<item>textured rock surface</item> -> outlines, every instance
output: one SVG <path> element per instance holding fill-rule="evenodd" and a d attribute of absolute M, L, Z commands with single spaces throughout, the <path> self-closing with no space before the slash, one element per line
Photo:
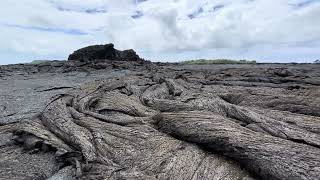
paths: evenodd
<path fill-rule="evenodd" d="M 256 65 L 183 65 L 143 63 L 134 61 L 115 61 L 82 61 L 48 62 L 36 65 L 13 65 L 0 67 L 0 179 L 180 179 L 319 179 L 320 171 L 320 65 L 278 65 L 274 64 Z"/>

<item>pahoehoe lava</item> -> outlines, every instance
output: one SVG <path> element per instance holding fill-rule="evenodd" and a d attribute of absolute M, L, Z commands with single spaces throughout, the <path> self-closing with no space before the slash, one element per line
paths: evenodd
<path fill-rule="evenodd" d="M 68 61 L 53 61 L 36 64 L 23 64 L 0 66 L 0 179 L 143 179 L 204 180 L 227 179 L 232 180 L 269 179 L 304 179 L 317 180 L 320 176 L 320 65 L 312 64 L 205 65 L 190 65 L 163 63 L 153 63 L 142 59 L 132 50 L 119 51 L 115 49 L 112 44 L 85 47 L 70 55 Z"/>

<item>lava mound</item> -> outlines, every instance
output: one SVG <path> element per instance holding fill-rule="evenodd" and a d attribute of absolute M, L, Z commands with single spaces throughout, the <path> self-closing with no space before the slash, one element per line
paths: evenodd
<path fill-rule="evenodd" d="M 131 49 L 122 51 L 118 50 L 114 48 L 114 44 L 107 44 L 105 45 L 95 45 L 82 48 L 69 55 L 68 60 L 71 61 L 81 61 L 81 62 L 93 60 L 107 60 L 126 61 L 143 61 L 136 53 L 135 51 Z"/>

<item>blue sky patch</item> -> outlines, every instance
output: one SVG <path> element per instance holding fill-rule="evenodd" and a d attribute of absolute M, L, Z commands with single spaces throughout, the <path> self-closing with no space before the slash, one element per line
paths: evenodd
<path fill-rule="evenodd" d="M 103 9 L 86 9 L 85 12 L 91 14 L 105 13 L 107 13 L 107 11 Z"/>
<path fill-rule="evenodd" d="M 56 7 L 59 11 L 76 12 L 85 13 L 92 14 L 107 13 L 107 11 L 101 8 L 100 9 L 96 8 L 88 9 L 73 9 L 65 8 L 61 6 L 56 6 Z"/>
<path fill-rule="evenodd" d="M 320 2 L 319 0 L 303 0 L 297 3 L 291 3 L 290 5 L 295 7 L 300 8 L 304 7 L 309 6 L 314 3 Z"/>
<path fill-rule="evenodd" d="M 89 33 L 83 31 L 78 29 L 71 29 L 55 28 L 46 27 L 30 26 L 19 25 L 11 24 L 5 24 L 5 26 L 15 28 L 23 29 L 27 30 L 31 30 L 47 32 L 60 33 L 74 35 L 88 35 Z"/>
<path fill-rule="evenodd" d="M 223 5 L 217 5 L 213 7 L 213 11 L 217 11 L 223 8 L 225 6 Z"/>
<path fill-rule="evenodd" d="M 134 19 L 137 19 L 143 16 L 144 14 L 140 11 L 136 11 L 134 15 L 130 16 Z"/>
<path fill-rule="evenodd" d="M 136 4 L 148 1 L 146 0 L 136 0 Z"/>
<path fill-rule="evenodd" d="M 199 14 L 203 13 L 204 11 L 202 7 L 201 7 L 197 9 L 198 10 L 188 15 L 189 18 L 192 19 L 196 18 Z"/>
<path fill-rule="evenodd" d="M 104 8 L 106 7 L 102 7 L 90 8 L 81 7 L 73 6 L 75 7 L 69 6 L 71 7 L 66 7 L 54 1 L 51 0 L 47 1 L 59 11 L 72 12 L 77 12 L 81 13 L 96 14 L 107 13 L 106 9 Z"/>

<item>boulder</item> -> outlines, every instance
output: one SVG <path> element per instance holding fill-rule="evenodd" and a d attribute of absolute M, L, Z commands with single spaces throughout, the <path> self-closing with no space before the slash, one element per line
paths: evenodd
<path fill-rule="evenodd" d="M 82 62 L 96 60 L 103 60 L 124 61 L 143 61 L 136 53 L 133 49 L 121 51 L 116 49 L 115 49 L 113 44 L 106 44 L 104 45 L 95 45 L 82 48 L 76 51 L 69 55 L 68 60 L 71 61 L 80 61 Z"/>

